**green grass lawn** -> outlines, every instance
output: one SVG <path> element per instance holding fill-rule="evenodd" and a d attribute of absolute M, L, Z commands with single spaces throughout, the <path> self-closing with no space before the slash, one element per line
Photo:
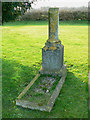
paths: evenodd
<path fill-rule="evenodd" d="M 69 21 L 60 22 L 59 35 L 60 41 L 61 39 L 63 46 L 64 44 L 64 64 L 67 64 L 67 77 L 65 82 L 62 88 L 61 92 L 56 100 L 55 104 L 51 112 L 50 113 L 46 112 L 42 112 L 38 110 L 31 110 L 16 106 L 15 101 L 18 96 L 29 82 L 31 81 L 38 72 L 42 64 L 42 47 L 44 46 L 45 42 L 48 38 L 48 26 L 47 22 L 43 21 L 31 22 L 24 21 L 26 22 L 15 22 L 5 23 L 2 28 L 3 29 L 2 52 L 2 81 L 3 85 L 2 94 L 3 99 L 2 100 L 2 117 L 5 118 L 87 118 L 88 116 L 88 28 L 87 21 L 75 22 L 72 21 L 68 22 Z"/>

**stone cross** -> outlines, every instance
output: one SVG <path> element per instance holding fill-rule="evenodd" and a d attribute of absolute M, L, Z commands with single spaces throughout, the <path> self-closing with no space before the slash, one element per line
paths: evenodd
<path fill-rule="evenodd" d="M 61 45 L 61 41 L 59 39 L 59 8 L 50 8 L 48 13 L 49 17 L 49 38 L 46 42 L 44 47 L 42 49 L 42 70 L 38 71 L 42 74 L 60 74 L 60 71 L 63 66 L 63 61 L 64 47 L 65 46 Z"/>

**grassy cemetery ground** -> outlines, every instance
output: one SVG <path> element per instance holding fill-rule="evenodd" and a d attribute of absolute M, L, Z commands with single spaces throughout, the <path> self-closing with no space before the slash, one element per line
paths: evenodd
<path fill-rule="evenodd" d="M 2 58 L 3 62 L 2 67 L 3 67 L 2 74 L 3 75 L 2 79 L 3 87 L 2 93 L 3 101 L 2 99 L 3 105 L 3 118 L 87 118 L 88 116 L 88 84 L 87 86 L 88 80 L 88 37 L 87 32 L 88 34 L 88 28 L 87 21 L 83 21 L 79 22 L 77 21 L 67 22 L 69 21 L 60 22 L 59 37 L 62 42 L 64 46 L 65 51 L 64 52 L 64 64 L 67 64 L 67 75 L 66 80 L 62 88 L 61 92 L 56 100 L 55 104 L 51 112 L 50 113 L 46 112 L 42 112 L 38 110 L 35 110 L 25 109 L 21 107 L 16 106 L 15 101 L 18 96 L 22 91 L 34 77 L 38 72 L 41 66 L 42 58 L 42 47 L 44 46 L 45 42 L 48 38 L 48 23 L 44 21 L 30 22 L 24 22 L 5 23 L 2 28 L 3 28 L 3 38 L 2 47 L 3 53 Z"/>

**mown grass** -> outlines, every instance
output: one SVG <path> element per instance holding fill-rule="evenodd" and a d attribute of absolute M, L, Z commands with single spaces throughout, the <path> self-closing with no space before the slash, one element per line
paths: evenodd
<path fill-rule="evenodd" d="M 21 107 L 16 106 L 15 101 L 17 97 L 22 91 L 25 87 L 33 78 L 38 72 L 41 66 L 42 60 L 42 47 L 44 46 L 45 42 L 48 38 L 48 26 L 47 22 L 43 21 L 33 22 L 32 21 L 28 22 L 24 21 L 26 22 L 21 22 L 5 23 L 2 28 L 3 30 L 2 54 L 2 68 L 3 66 L 2 73 L 2 81 L 3 85 L 2 94 L 3 99 L 2 100 L 2 104 L 3 106 L 2 111 L 3 118 L 87 118 L 88 116 L 88 84 L 87 86 L 88 80 L 88 30 L 87 21 L 85 22 L 79 22 L 75 21 L 75 24 L 72 22 L 65 21 L 60 23 L 59 35 L 60 41 L 61 39 L 63 46 L 64 44 L 64 64 L 67 64 L 67 77 L 60 94 L 59 95 L 51 112 L 50 113 L 46 112 L 43 112 L 36 110 L 25 109 Z"/>
<path fill-rule="evenodd" d="M 2 25 L 4 26 L 8 26 L 6 25 L 11 26 L 21 26 L 24 25 L 22 26 L 26 25 L 24 26 L 29 25 L 35 25 L 33 26 L 38 25 L 48 25 L 48 21 L 41 21 L 37 20 L 39 21 L 23 21 L 9 22 L 7 24 L 7 22 Z M 82 26 L 87 26 L 88 22 L 89 21 L 83 20 L 73 20 L 69 21 L 60 21 L 59 24 L 62 25 L 82 25 L 80 26 L 84 25 Z"/>

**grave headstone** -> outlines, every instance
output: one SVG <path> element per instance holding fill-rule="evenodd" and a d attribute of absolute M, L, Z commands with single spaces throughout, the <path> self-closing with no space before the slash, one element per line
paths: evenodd
<path fill-rule="evenodd" d="M 63 62 L 64 50 L 64 46 L 62 45 L 60 40 L 59 39 L 59 8 L 50 8 L 48 13 L 49 19 L 49 38 L 46 42 L 45 45 L 42 49 L 42 70 L 38 71 L 42 74 L 58 74 L 62 73 L 60 71 L 63 66 Z"/>

